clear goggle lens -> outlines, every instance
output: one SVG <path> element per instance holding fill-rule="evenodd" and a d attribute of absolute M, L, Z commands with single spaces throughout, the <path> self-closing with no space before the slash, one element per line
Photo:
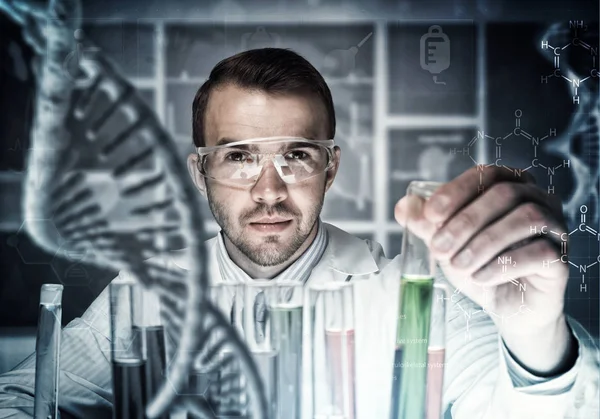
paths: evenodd
<path fill-rule="evenodd" d="M 247 140 L 230 143 L 222 146 L 208 147 L 198 147 L 198 153 L 200 157 L 200 171 L 205 176 L 223 182 L 239 185 L 246 185 L 255 183 L 259 178 L 265 164 L 271 161 L 283 181 L 289 184 L 298 183 L 329 170 L 333 165 L 333 158 L 332 149 L 334 144 L 332 140 L 323 141 L 292 137 L 263 138 Z"/>

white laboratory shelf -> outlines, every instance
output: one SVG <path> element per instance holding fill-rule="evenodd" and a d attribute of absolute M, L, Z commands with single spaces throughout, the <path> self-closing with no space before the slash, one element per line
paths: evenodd
<path fill-rule="evenodd" d="M 132 84 L 135 88 L 149 90 L 158 88 L 157 87 L 157 80 L 154 78 L 147 77 L 141 78 L 136 77 L 132 77 L 128 79 Z"/>
<path fill-rule="evenodd" d="M 456 116 L 416 115 L 412 116 L 406 115 L 387 115 L 385 122 L 386 126 L 390 129 L 415 128 L 460 128 L 477 127 L 481 121 L 479 116 Z"/>

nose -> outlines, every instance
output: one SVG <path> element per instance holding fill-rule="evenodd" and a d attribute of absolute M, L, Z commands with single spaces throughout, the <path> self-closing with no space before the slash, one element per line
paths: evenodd
<path fill-rule="evenodd" d="M 272 161 L 265 162 L 259 177 L 251 190 L 252 199 L 256 202 L 272 205 L 284 201 L 288 196 L 287 185 L 280 177 Z"/>

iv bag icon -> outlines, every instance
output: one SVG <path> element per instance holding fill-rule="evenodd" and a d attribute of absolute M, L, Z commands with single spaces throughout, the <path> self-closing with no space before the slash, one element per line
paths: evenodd
<path fill-rule="evenodd" d="M 447 84 L 438 80 L 438 74 L 450 67 L 450 41 L 447 35 L 443 33 L 442 28 L 436 24 L 429 27 L 428 33 L 422 36 L 420 42 L 420 60 L 421 68 L 433 74 L 433 81 L 437 84 Z"/>

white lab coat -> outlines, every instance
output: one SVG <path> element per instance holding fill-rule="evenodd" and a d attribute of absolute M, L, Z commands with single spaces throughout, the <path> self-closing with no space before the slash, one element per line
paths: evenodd
<path fill-rule="evenodd" d="M 446 358 L 444 388 L 444 410 L 452 404 L 452 417 L 459 419 L 595 419 L 600 417 L 598 386 L 600 371 L 600 354 L 591 337 L 575 320 L 568 320 L 579 343 L 579 357 L 574 368 L 563 376 L 536 385 L 515 389 L 509 376 L 500 340 L 491 319 L 486 315 L 473 316 L 470 321 L 470 340 L 465 339 L 466 322 L 462 310 L 449 310 L 446 326 Z M 391 260 L 385 258 L 380 245 L 357 238 L 331 225 L 325 224 L 329 234 L 329 244 L 318 265 L 313 269 L 309 282 L 344 281 L 350 276 L 354 284 L 356 319 L 355 330 L 357 419 L 389 419 L 389 412 L 398 292 L 400 276 L 398 258 Z M 89 419 L 109 418 L 111 409 L 111 372 L 109 345 L 108 289 L 105 289 L 81 318 L 75 319 L 62 332 L 59 408 L 74 417 Z M 33 391 L 35 376 L 35 358 L 32 354 L 11 372 L 0 375 L 0 417 L 31 417 L 33 409 Z M 310 390 L 309 343 L 305 338 L 304 352 L 305 370 L 303 418 L 310 418 Z M 216 256 L 216 238 L 207 242 L 211 281 L 221 281 Z M 186 269 L 186 252 L 172 252 L 170 257 L 152 260 L 148 263 L 176 265 Z M 466 312 L 477 307 L 464 297 L 459 303 Z"/>
<path fill-rule="evenodd" d="M 579 358 L 573 370 L 568 374 L 537 385 L 516 389 L 508 374 L 500 339 L 491 318 L 486 313 L 470 319 L 469 326 L 470 339 L 466 339 L 466 321 L 462 310 L 452 310 L 450 307 L 446 327 L 446 361 L 444 381 L 443 411 L 452 404 L 452 418 L 465 419 L 483 418 L 488 419 L 576 418 L 583 419 L 599 418 L 599 406 L 598 383 L 600 379 L 600 352 L 593 339 L 578 322 L 569 318 L 569 323 L 579 343 Z M 385 257 L 380 244 L 364 241 L 325 222 L 329 237 L 328 247 L 308 280 L 308 285 L 330 281 L 345 281 L 349 279 L 354 282 L 356 370 L 356 419 L 389 419 L 400 274 L 399 256 L 391 260 Z M 305 326 L 304 337 L 304 371 L 303 418 L 311 419 L 311 395 L 310 342 L 308 330 Z M 216 260 L 217 238 L 207 241 L 211 280 L 222 281 Z M 477 309 L 474 303 L 463 296 L 459 301 L 455 300 L 466 312 Z M 185 256 L 181 255 L 176 264 L 185 269 Z M 304 310 L 304 325 L 309 325 L 308 310 Z M 576 374 L 575 384 L 569 389 L 568 381 Z M 435 280 L 447 282 L 441 275 Z"/>

